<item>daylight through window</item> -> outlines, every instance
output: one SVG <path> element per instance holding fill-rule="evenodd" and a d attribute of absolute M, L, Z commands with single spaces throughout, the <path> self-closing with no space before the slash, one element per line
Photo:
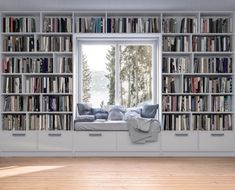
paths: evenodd
<path fill-rule="evenodd" d="M 82 101 L 90 104 L 95 107 L 101 107 L 105 105 L 121 104 L 126 107 L 132 107 L 137 106 L 146 102 L 152 102 L 152 66 L 153 62 L 152 53 L 153 49 L 151 44 L 121 44 L 113 43 L 111 44 L 83 44 L 81 49 L 82 79 Z"/>

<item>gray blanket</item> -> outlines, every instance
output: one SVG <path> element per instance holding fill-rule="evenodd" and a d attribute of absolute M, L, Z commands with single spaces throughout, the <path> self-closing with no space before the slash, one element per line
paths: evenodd
<path fill-rule="evenodd" d="M 154 142 L 158 140 L 158 134 L 160 131 L 160 125 L 159 121 L 155 119 L 141 118 L 136 118 L 132 117 L 127 120 L 127 125 L 129 132 L 130 137 L 132 142 L 134 143 L 143 144 L 149 142 Z"/>

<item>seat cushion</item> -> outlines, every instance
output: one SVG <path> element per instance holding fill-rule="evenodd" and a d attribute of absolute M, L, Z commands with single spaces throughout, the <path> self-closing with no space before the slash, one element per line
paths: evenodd
<path fill-rule="evenodd" d="M 75 122 L 74 129 L 76 131 L 128 131 L 128 129 L 125 121 L 108 121 L 100 122 L 94 121 L 96 122 Z"/>

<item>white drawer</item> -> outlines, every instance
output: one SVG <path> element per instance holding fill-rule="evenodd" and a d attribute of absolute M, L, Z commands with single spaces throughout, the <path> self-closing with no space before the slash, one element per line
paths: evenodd
<path fill-rule="evenodd" d="M 162 150 L 165 151 L 197 151 L 198 149 L 197 145 L 198 141 L 198 134 L 195 130 L 195 132 L 181 131 L 163 131 L 161 132 L 162 146 Z"/>
<path fill-rule="evenodd" d="M 74 139 L 74 147 L 76 151 L 116 151 L 116 132 L 102 131 L 77 131 L 79 132 L 75 132 Z"/>
<path fill-rule="evenodd" d="M 39 151 L 72 151 L 72 132 L 68 131 L 52 131 L 50 132 L 40 132 L 39 135 L 39 146 L 38 144 Z"/>
<path fill-rule="evenodd" d="M 157 142 L 152 142 L 144 144 L 137 144 L 132 142 L 130 138 L 129 133 L 128 131 L 125 131 L 121 132 L 117 132 L 117 150 L 120 151 L 160 151 L 160 136 L 159 134 L 159 138 Z"/>
<path fill-rule="evenodd" d="M 2 131 L 0 135 L 0 150 L 5 151 L 36 151 L 37 149 L 37 137 L 38 133 L 34 131 L 35 132 L 25 131 L 6 131 Z"/>
<path fill-rule="evenodd" d="M 202 131 L 200 132 L 199 133 L 199 150 L 202 151 L 233 151 L 234 149 L 234 132 L 232 131 L 220 131 L 222 132 L 217 131 L 213 132 L 214 131 Z"/>

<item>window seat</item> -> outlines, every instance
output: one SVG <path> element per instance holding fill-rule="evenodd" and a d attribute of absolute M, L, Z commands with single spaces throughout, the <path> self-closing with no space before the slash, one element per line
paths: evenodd
<path fill-rule="evenodd" d="M 126 121 L 95 121 L 93 122 L 75 122 L 74 126 L 74 130 L 77 131 L 128 131 L 128 130 L 127 126 Z"/>

